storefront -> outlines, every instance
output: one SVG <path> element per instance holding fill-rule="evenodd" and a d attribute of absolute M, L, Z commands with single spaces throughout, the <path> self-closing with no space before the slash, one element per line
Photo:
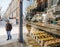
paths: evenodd
<path fill-rule="evenodd" d="M 41 46 L 41 47 L 60 47 L 60 26 L 56 22 L 58 21 L 55 21 L 55 18 L 53 14 L 53 12 L 44 11 L 45 10 L 45 7 L 47 8 L 47 6 L 48 4 L 47 3 L 49 2 L 47 0 L 44 0 L 47 1 L 46 4 L 44 5 L 45 7 L 43 7 L 43 5 L 42 6 L 39 6 L 40 5 L 44 2 L 41 0 L 41 2 L 40 2 L 40 0 L 37 0 L 37 2 L 39 2 L 38 4 L 39 4 L 39 5 L 37 5 L 37 7 L 33 9 L 29 9 L 32 10 L 32 13 L 34 13 L 35 12 L 35 14 L 33 15 L 33 18 L 35 16 L 35 19 L 37 17 L 37 13 L 41 19 L 41 21 L 38 20 L 38 21 L 33 22 L 33 21 L 29 21 L 27 20 L 27 22 L 26 22 L 27 24 L 26 24 L 26 28 L 27 28 L 28 32 L 27 34 L 23 34 L 23 36 L 25 36 L 24 39 L 26 43 L 29 47 L 40 47 Z M 48 19 L 48 21 L 45 20 Z M 42 9 L 43 11 L 41 11 Z M 42 16 L 44 16 L 43 18 Z M 51 23 L 51 21 L 53 22 Z M 21 23 L 20 25 L 22 25 Z M 43 20 L 44 20 L 44 23 Z M 40 9 L 40 8 L 42 8 Z M 44 18 L 46 18 L 44 19 Z M 50 22 L 48 23 L 48 22 Z M 41 3 L 41 4 L 40 4 Z M 46 5 L 46 6 L 45 5 Z M 39 6 L 39 7 L 38 6 Z M 46 14 L 46 15 L 45 14 Z M 29 16 L 29 15 L 28 15 Z M 38 18 L 37 19 L 38 19 Z M 49 21 L 50 20 L 50 21 Z M 46 22 L 45 21 L 46 21 Z M 24 27 L 24 26 L 23 27 Z"/>

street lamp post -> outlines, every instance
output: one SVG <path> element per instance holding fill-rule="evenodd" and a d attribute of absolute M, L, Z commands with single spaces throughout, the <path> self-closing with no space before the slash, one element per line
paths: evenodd
<path fill-rule="evenodd" d="M 19 37 L 20 35 L 20 40 L 19 40 L 22 44 L 23 42 L 23 0 L 20 0 L 20 33 Z"/>
<path fill-rule="evenodd" d="M 23 0 L 20 0 L 20 33 L 19 37 L 20 36 L 19 40 L 22 44 L 23 42 Z M 31 0 L 27 0 L 29 1 Z"/>

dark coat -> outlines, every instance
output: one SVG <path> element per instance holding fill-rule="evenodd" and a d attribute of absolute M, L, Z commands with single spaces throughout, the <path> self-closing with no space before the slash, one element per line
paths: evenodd
<path fill-rule="evenodd" d="M 7 25 L 6 23 L 6 31 L 11 31 L 12 29 L 12 24 L 8 23 Z"/>

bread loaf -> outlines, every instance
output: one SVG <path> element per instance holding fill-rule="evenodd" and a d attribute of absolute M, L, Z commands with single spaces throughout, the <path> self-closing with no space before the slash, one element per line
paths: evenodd
<path fill-rule="evenodd" d="M 57 45 L 58 42 L 60 45 L 60 39 L 55 39 L 53 40 L 52 40 L 45 42 L 44 47 L 47 47 L 51 45 Z"/>

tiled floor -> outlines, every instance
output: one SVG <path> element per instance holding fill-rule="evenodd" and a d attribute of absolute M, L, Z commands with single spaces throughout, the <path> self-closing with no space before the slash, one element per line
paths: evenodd
<path fill-rule="evenodd" d="M 15 42 L 7 44 L 3 45 L 0 45 L 0 47 L 27 47 L 25 45 L 18 42 Z"/>

